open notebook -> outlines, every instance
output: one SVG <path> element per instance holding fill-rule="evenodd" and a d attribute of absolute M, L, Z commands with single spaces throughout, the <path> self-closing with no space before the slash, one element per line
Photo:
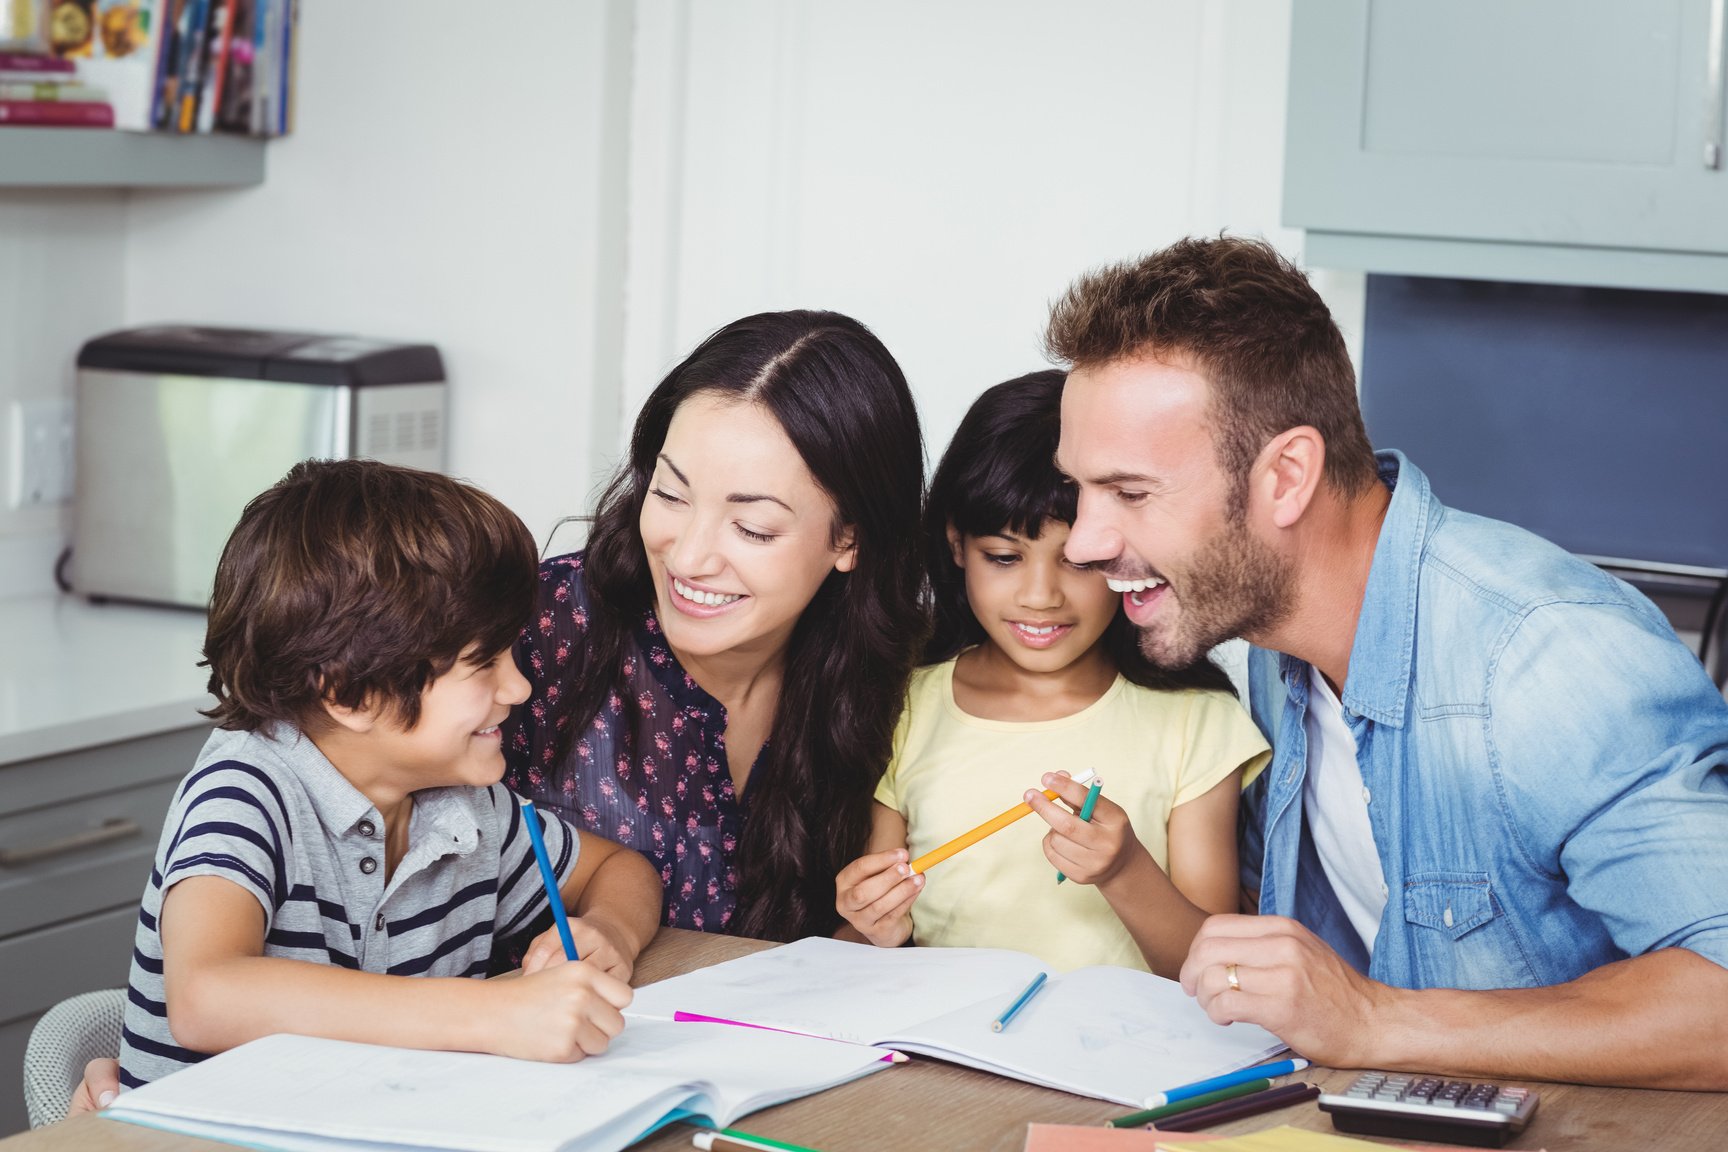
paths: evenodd
<path fill-rule="evenodd" d="M 1216 1026 L 1174 981 L 1119 967 L 1084 968 L 1051 977 L 1045 986 L 1001 1033 L 990 1024 L 1045 966 L 1034 956 L 1007 950 L 958 948 L 888 949 L 812 937 L 642 987 L 626 1014 L 634 1019 L 668 1020 L 697 1015 L 934 1056 L 1017 1079 L 1139 1108 L 1156 1092 L 1258 1062 L 1285 1047 L 1275 1036 L 1254 1025 Z"/>
<path fill-rule="evenodd" d="M 693 1118 L 724 1126 L 747 1112 L 815 1092 L 887 1067 L 877 1050 L 825 1040 L 725 1026 L 632 1020 L 604 1055 L 571 1064 L 547 1064 L 479 1054 L 420 1051 L 284 1035 L 253 1041 L 121 1096 L 104 1116 L 201 1137 L 285 1152 L 329 1152 L 334 1149 L 467 1149 L 488 1152 L 613 1152 L 671 1121 Z"/>

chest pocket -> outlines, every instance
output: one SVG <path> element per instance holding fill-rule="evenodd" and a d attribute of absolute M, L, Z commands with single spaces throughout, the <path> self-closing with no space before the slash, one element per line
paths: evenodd
<path fill-rule="evenodd" d="M 1537 982 L 1519 935 L 1495 895 L 1487 873 L 1457 872 L 1430 872 L 1409 875 L 1404 886 L 1404 919 L 1411 928 L 1409 942 L 1421 986 L 1478 989 L 1534 986 Z"/>

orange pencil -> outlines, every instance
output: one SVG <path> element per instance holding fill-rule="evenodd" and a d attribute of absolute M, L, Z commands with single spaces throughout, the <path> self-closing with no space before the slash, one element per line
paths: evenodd
<path fill-rule="evenodd" d="M 921 873 L 1031 813 L 1031 806 L 1026 803 L 1021 803 L 912 861 L 908 867 L 913 874 Z M 1073 778 L 1074 782 L 1084 784 L 1089 782 L 1095 775 L 1094 770 L 1088 769 Z M 1045 789 L 1043 795 L 1052 800 L 1057 798 L 1056 791 Z"/>

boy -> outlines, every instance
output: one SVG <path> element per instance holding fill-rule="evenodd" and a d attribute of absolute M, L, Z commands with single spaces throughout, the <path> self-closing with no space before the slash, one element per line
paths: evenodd
<path fill-rule="evenodd" d="M 534 541 L 518 517 L 482 491 L 440 475 L 352 459 L 304 462 L 247 506 L 218 564 L 204 653 L 218 726 L 170 807 L 140 914 L 122 1042 L 121 1082 L 132 1088 L 258 1036 L 288 1032 L 399 1046 L 481 1051 L 558 1062 L 602 1051 L 622 1027 L 632 963 L 659 922 L 660 883 L 646 859 L 543 815 L 544 835 L 582 960 L 562 964 L 559 946 L 537 939 L 520 980 L 481 981 L 496 937 L 520 932 L 548 903 L 518 802 L 500 783 L 504 768 L 498 725 L 530 689 L 512 661 L 512 643 L 533 609 L 537 577 Z"/>

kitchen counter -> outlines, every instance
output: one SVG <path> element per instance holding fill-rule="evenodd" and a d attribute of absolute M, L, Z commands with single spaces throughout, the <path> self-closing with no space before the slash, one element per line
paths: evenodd
<path fill-rule="evenodd" d="M 214 703 L 206 691 L 207 671 L 198 667 L 206 624 L 203 612 L 176 608 L 93 603 L 72 595 L 55 594 L 0 600 L 0 765 L 207 724 L 197 711 Z"/>

